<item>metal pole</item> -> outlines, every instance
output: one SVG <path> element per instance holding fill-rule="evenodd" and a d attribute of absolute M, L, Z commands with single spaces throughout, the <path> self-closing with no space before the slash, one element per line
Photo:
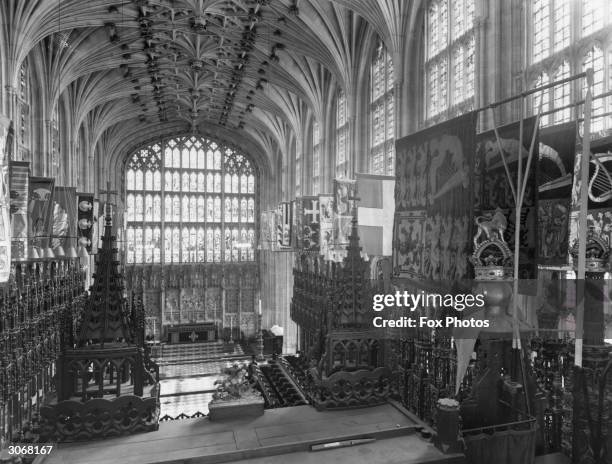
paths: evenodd
<path fill-rule="evenodd" d="M 583 138 L 580 171 L 580 187 L 578 196 L 578 200 L 580 207 L 578 221 L 578 257 L 576 281 L 576 287 L 577 293 L 575 345 L 574 362 L 575 366 L 582 367 L 582 357 L 584 322 L 585 272 L 586 264 L 586 245 L 588 202 L 588 187 L 590 152 L 590 137 L 591 115 L 593 75 L 593 69 L 589 68 L 586 72 L 586 79 L 587 85 L 584 108 L 584 117 Z"/>
<path fill-rule="evenodd" d="M 520 193 L 522 191 L 523 175 L 522 169 L 524 128 L 524 98 L 520 98 L 520 104 L 519 127 L 519 145 L 517 151 L 518 160 L 516 193 L 514 243 L 514 261 L 513 284 L 513 316 L 512 320 L 513 332 L 513 348 L 521 349 L 520 342 L 520 337 L 518 327 L 518 302 L 519 280 L 520 236 L 520 221 L 521 215 L 522 197 Z M 525 179 L 529 175 L 525 173 Z M 521 87 L 524 88 L 523 81 Z"/>

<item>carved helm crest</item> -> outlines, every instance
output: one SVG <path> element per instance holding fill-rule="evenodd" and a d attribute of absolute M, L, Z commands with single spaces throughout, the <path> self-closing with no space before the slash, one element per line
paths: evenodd
<path fill-rule="evenodd" d="M 507 221 L 501 209 L 499 207 L 491 217 L 479 216 L 475 218 L 475 222 L 478 228 L 474 238 L 474 251 L 470 259 L 471 262 L 474 266 L 476 280 L 504 280 L 510 277 L 512 273 L 512 254 L 505 240 L 504 235 L 507 225 Z"/>
<path fill-rule="evenodd" d="M 604 238 L 591 227 L 590 226 L 586 239 L 586 272 L 605 272 L 608 267 L 608 260 L 610 253 L 610 247 Z M 576 240 L 570 250 L 570 253 L 573 259 L 574 266 L 577 266 L 579 253 L 578 246 L 578 240 Z"/>

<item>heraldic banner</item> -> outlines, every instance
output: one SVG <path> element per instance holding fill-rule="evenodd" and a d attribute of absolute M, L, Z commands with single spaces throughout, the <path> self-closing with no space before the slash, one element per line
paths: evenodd
<path fill-rule="evenodd" d="M 29 162 L 15 161 L 10 161 L 10 172 L 9 176 L 10 188 L 10 204 L 12 237 L 11 248 L 12 259 L 17 260 L 24 260 L 28 258 L 27 239 L 28 241 L 28 202 Z"/>
<path fill-rule="evenodd" d="M 537 168 L 538 194 L 538 263 L 543 265 L 556 266 L 568 264 L 569 213 L 571 204 L 571 193 L 576 142 L 576 121 L 540 129 L 539 138 L 539 152 Z"/>
<path fill-rule="evenodd" d="M 277 242 L 279 248 L 286 249 L 291 247 L 291 237 L 292 215 L 291 202 L 281 202 L 277 207 L 276 224 Z"/>
<path fill-rule="evenodd" d="M 32 245 L 41 248 L 46 245 L 42 240 L 47 240 L 51 234 L 51 217 L 53 202 L 54 178 L 38 177 L 29 177 L 29 184 L 28 209 L 29 218 L 28 223 L 30 241 Z"/>
<path fill-rule="evenodd" d="M 344 179 L 334 179 L 334 246 L 338 246 L 342 248 L 349 243 L 349 238 L 351 230 L 356 198 L 356 180 Z"/>
<path fill-rule="evenodd" d="M 297 198 L 296 202 L 297 210 L 297 247 L 305 251 L 319 251 L 320 243 L 319 237 L 320 229 L 320 223 L 319 198 L 315 196 Z"/>
<path fill-rule="evenodd" d="M 55 188 L 53 214 L 53 225 L 51 246 L 54 251 L 64 252 L 70 248 L 76 248 L 77 238 L 77 203 L 76 188 L 70 187 L 57 186 Z"/>
<path fill-rule="evenodd" d="M 470 273 L 468 257 L 472 250 L 473 196 L 471 177 L 473 170 L 473 156 L 475 145 L 476 113 L 473 112 L 403 138 L 396 142 L 395 214 L 393 236 L 393 266 L 395 275 L 417 280 L 442 283 L 447 286 L 458 280 L 467 278 Z"/>
<path fill-rule="evenodd" d="M 327 256 L 331 247 L 333 247 L 333 222 L 334 214 L 333 209 L 334 197 L 330 194 L 322 194 L 318 196 L 319 202 L 319 245 L 320 255 Z"/>
<path fill-rule="evenodd" d="M 592 139 L 590 144 L 591 158 L 589 165 L 589 172 L 588 199 L 581 199 L 579 195 L 581 180 L 581 158 L 583 151 L 583 138 L 578 134 L 576 138 L 574 173 L 571 195 L 570 222 L 569 226 L 570 230 L 568 244 L 571 249 L 578 239 L 578 220 L 581 201 L 588 201 L 587 230 L 592 230 L 610 243 L 612 239 L 612 190 L 608 176 L 612 169 L 612 142 L 609 137 L 598 139 Z"/>

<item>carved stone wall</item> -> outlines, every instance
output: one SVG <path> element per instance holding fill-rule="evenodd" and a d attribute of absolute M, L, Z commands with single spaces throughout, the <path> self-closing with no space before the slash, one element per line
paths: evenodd
<path fill-rule="evenodd" d="M 155 330 L 155 337 L 164 339 L 166 335 L 166 327 L 171 326 L 211 322 L 218 325 L 219 333 L 223 333 L 223 329 L 233 327 L 235 336 L 238 336 L 238 326 L 243 337 L 254 335 L 256 328 L 255 314 L 259 283 L 258 267 L 253 263 L 233 263 L 229 264 L 207 263 L 196 265 L 135 265 L 126 267 L 126 277 L 128 290 L 141 286 L 144 290 L 145 308 L 147 323 L 147 335 L 153 335 Z"/>

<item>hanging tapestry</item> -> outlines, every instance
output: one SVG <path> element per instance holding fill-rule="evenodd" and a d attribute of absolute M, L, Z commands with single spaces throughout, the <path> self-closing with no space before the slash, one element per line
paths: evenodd
<path fill-rule="evenodd" d="M 305 251 L 319 251 L 320 242 L 319 237 L 320 225 L 319 220 L 320 214 L 318 197 L 314 196 L 310 197 L 301 197 L 296 200 L 297 206 L 297 247 Z"/>
<path fill-rule="evenodd" d="M 319 237 L 320 241 L 319 246 L 320 253 L 324 256 L 328 255 L 330 249 L 333 245 L 333 220 L 334 216 L 333 205 L 333 195 L 329 194 L 323 194 L 318 196 L 319 202 Z"/>
<path fill-rule="evenodd" d="M 78 233 L 78 237 L 79 245 L 85 247 L 90 254 L 92 251 L 92 244 L 94 224 L 98 222 L 94 220 L 94 198 L 93 194 L 87 193 L 77 193 L 78 211 L 77 215 Z"/>
<path fill-rule="evenodd" d="M 468 256 L 472 252 L 473 196 L 471 181 L 472 177 L 475 134 L 476 113 L 470 113 L 401 139 L 396 142 L 395 215 L 393 237 L 393 261 L 394 273 L 398 276 L 439 282 L 446 286 L 469 275 Z"/>
<path fill-rule="evenodd" d="M 347 179 L 335 179 L 334 182 L 334 246 L 338 246 L 342 248 L 344 245 L 348 245 L 350 236 L 356 198 L 356 181 Z"/>
<path fill-rule="evenodd" d="M 576 122 L 572 122 L 564 124 L 540 129 L 539 140 L 539 152 L 537 168 L 538 196 L 538 263 L 551 266 L 567 265 L 569 230 L 569 215 L 571 199 L 571 190 L 573 179 L 573 171 L 576 143 Z"/>
<path fill-rule="evenodd" d="M 292 214 L 290 202 L 282 202 L 278 205 L 276 217 L 276 234 L 278 247 L 283 248 L 291 248 L 291 236 Z"/>
<path fill-rule="evenodd" d="M 11 250 L 12 259 L 17 260 L 23 260 L 28 258 L 27 242 L 28 236 L 28 198 L 29 162 L 15 161 L 10 161 L 10 173 L 9 177 L 10 187 L 10 202 L 12 239 L 11 244 Z"/>
<path fill-rule="evenodd" d="M 589 166 L 588 206 L 587 229 L 593 227 L 596 232 L 608 238 L 608 244 L 612 238 L 612 183 L 608 180 L 608 176 L 612 171 L 612 143 L 607 139 L 591 140 L 591 158 Z M 572 184 L 569 235 L 568 244 L 570 248 L 578 239 L 578 218 L 581 202 L 585 199 L 580 199 L 579 194 L 581 179 L 581 161 L 583 149 L 582 144 L 582 137 L 576 136 L 576 154 L 574 164 L 574 180 Z"/>
<path fill-rule="evenodd" d="M 51 233 L 50 229 L 53 200 L 54 182 L 54 178 L 36 177 L 29 177 L 28 214 L 28 222 L 30 243 L 34 246 L 42 247 L 47 245 L 42 240 L 47 240 Z"/>
<path fill-rule="evenodd" d="M 77 226 L 77 207 L 76 188 L 57 186 L 55 188 L 53 214 L 53 219 L 51 247 L 54 250 L 61 246 L 64 251 L 70 248 L 76 248 Z"/>
<path fill-rule="evenodd" d="M 474 180 L 475 184 L 475 198 L 474 216 L 478 222 L 492 217 L 499 208 L 507 219 L 507 225 L 504 237 L 510 249 L 514 251 L 515 227 L 516 218 L 515 211 L 515 202 L 494 131 L 489 131 L 478 135 L 476 146 L 477 157 Z M 537 243 L 536 175 L 537 153 L 534 153 L 530 170 L 521 212 L 519 262 L 520 279 L 535 279 L 537 267 L 536 257 Z M 516 188 L 518 172 L 518 152 L 522 157 L 522 168 L 525 173 L 529 150 L 534 130 L 535 118 L 524 119 L 523 128 L 523 145 L 519 151 L 520 137 L 520 122 L 498 128 L 501 145 L 514 187 Z M 537 138 L 534 147 L 539 147 Z"/>

